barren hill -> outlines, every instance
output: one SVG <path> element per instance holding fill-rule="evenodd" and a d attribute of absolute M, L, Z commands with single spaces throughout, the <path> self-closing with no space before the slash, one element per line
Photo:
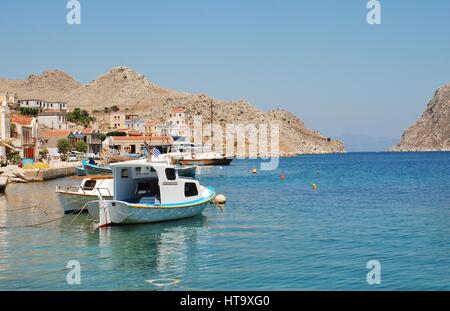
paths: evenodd
<path fill-rule="evenodd" d="M 426 108 L 420 119 L 403 133 L 400 143 L 392 148 L 393 151 L 450 151 L 450 84 L 438 89 L 429 103 Z"/>
<path fill-rule="evenodd" d="M 192 116 L 200 115 L 209 120 L 211 99 L 213 101 L 214 111 L 214 121 L 223 124 L 229 123 L 242 124 L 267 124 L 276 123 L 280 124 L 280 146 L 283 154 L 317 153 L 328 153 L 345 152 L 342 142 L 323 137 L 320 133 L 307 129 L 299 119 L 289 112 L 277 109 L 267 112 L 261 110 L 243 100 L 226 102 L 212 98 L 206 95 L 183 93 L 160 87 L 151 82 L 142 75 L 125 67 L 116 67 L 90 83 L 83 85 L 65 73 L 57 70 L 46 71 L 40 75 L 31 75 L 25 80 L 16 80 L 0 79 L 0 91 L 17 92 L 20 99 L 36 98 L 51 101 L 66 101 L 69 108 L 80 107 L 91 111 L 96 109 L 98 110 L 115 105 L 119 106 L 122 110 L 127 110 L 152 119 L 164 119 L 169 108 L 181 106 Z"/>

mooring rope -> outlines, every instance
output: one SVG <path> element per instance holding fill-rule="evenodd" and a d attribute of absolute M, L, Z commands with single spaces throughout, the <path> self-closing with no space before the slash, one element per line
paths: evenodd
<path fill-rule="evenodd" d="M 32 206 L 23 208 L 15 209 L 10 209 L 0 210 L 1 213 L 12 212 L 22 211 L 25 210 L 37 208 L 37 205 Z"/>
<path fill-rule="evenodd" d="M 74 219 L 70 222 L 68 226 L 71 226 L 83 211 L 90 202 L 85 203 L 84 205 L 78 212 Z M 73 214 L 77 211 L 72 212 L 74 213 L 70 213 Z"/>
<path fill-rule="evenodd" d="M 51 223 L 59 220 L 64 218 L 64 216 L 63 216 L 47 221 L 39 223 L 30 224 L 17 226 L 0 226 L 0 229 L 19 228 L 35 227 Z"/>

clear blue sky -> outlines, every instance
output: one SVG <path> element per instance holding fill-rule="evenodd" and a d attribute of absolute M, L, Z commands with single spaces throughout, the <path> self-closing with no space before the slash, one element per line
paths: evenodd
<path fill-rule="evenodd" d="M 0 65 L 0 76 L 21 79 L 32 73 L 38 73 L 46 69 L 62 69 L 82 82 L 88 82 L 114 66 L 124 65 L 141 72 L 157 84 L 174 89 L 196 93 L 205 93 L 221 99 L 235 99 L 244 98 L 262 109 L 284 108 L 296 114 L 310 127 L 328 136 L 352 134 L 399 137 L 404 129 L 419 117 L 437 87 L 450 82 L 450 0 L 421 1 L 417 0 L 382 0 L 382 23 L 379 27 L 366 24 L 366 0 L 279 0 L 139 0 L 120 1 L 98 0 L 80 0 L 82 7 L 82 25 L 71 26 L 66 23 L 66 0 L 29 1 L 15 0 L 0 2 L 0 35 L 1 40 Z"/>

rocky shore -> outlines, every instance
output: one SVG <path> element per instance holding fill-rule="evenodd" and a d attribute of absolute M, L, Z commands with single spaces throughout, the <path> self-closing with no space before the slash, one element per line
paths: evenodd
<path fill-rule="evenodd" d="M 438 89 L 431 100 L 428 104 L 424 112 L 417 122 L 405 131 L 402 136 L 399 144 L 391 148 L 392 151 L 403 152 L 434 151 L 450 151 L 450 84 Z"/>

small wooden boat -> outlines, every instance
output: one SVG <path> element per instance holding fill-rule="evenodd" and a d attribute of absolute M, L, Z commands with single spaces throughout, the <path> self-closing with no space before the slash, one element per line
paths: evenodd
<path fill-rule="evenodd" d="M 65 213 L 69 213 L 76 212 L 83 208 L 85 204 L 100 197 L 111 199 L 113 198 L 113 181 L 112 176 L 89 176 L 91 177 L 84 178 L 79 186 L 70 185 L 62 186 L 57 186 L 56 191 L 59 200 L 63 208 Z"/>
<path fill-rule="evenodd" d="M 173 165 L 162 163 L 143 162 L 139 160 L 112 164 L 113 178 L 113 199 L 102 199 L 93 201 L 87 204 L 89 214 L 99 220 L 99 226 L 103 227 L 116 224 L 151 223 L 193 217 L 201 214 L 208 204 L 215 196 L 214 188 L 201 186 L 198 180 L 179 177 Z"/>
<path fill-rule="evenodd" d="M 111 168 L 108 166 L 102 166 L 94 164 L 90 164 L 90 163 L 84 160 L 82 162 L 84 170 L 85 170 L 88 175 L 104 175 L 111 174 Z"/>

